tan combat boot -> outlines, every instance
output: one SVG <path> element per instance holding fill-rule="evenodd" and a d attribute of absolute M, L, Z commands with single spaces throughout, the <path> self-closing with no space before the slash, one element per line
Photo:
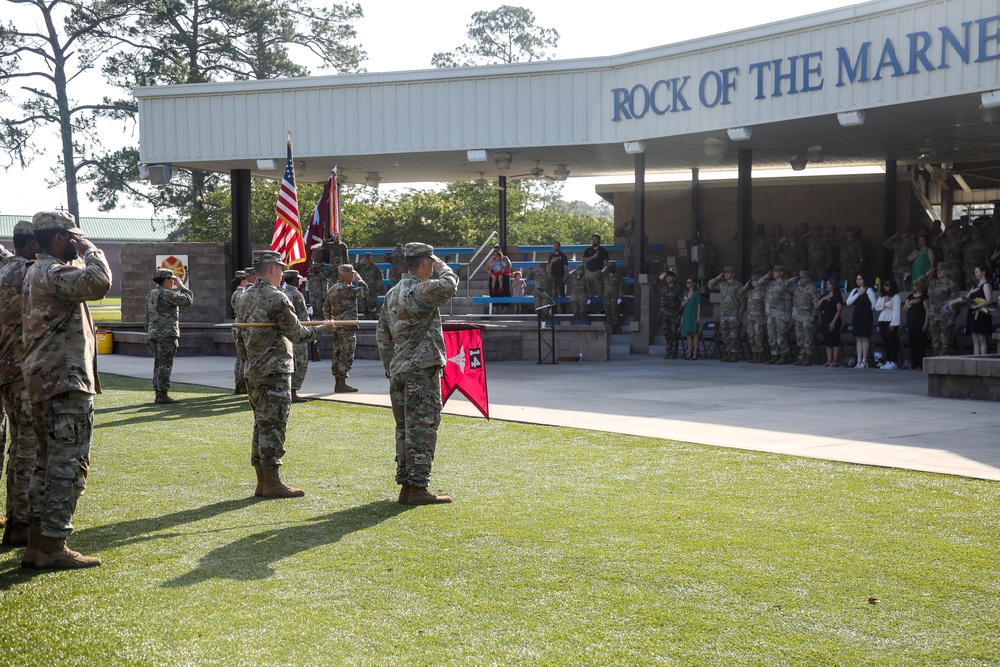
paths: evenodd
<path fill-rule="evenodd" d="M 439 496 L 430 492 L 424 487 L 420 487 L 410 486 L 410 492 L 404 504 L 414 505 L 441 504 L 452 502 L 452 498 L 448 496 Z"/>
<path fill-rule="evenodd" d="M 39 550 L 39 546 L 41 538 L 40 525 L 29 525 L 27 543 L 21 559 L 21 568 L 35 568 L 35 565 Z"/>
<path fill-rule="evenodd" d="M 776 365 L 786 365 L 789 363 L 788 360 L 787 355 L 783 354 L 781 354 L 774 363 Z"/>
<path fill-rule="evenodd" d="M 281 481 L 278 467 L 271 469 L 262 469 L 263 484 L 262 493 L 262 498 L 277 499 L 301 497 L 306 493 L 301 489 L 290 487 Z"/>
<path fill-rule="evenodd" d="M 806 355 L 803 359 L 801 365 L 804 366 L 810 366 L 813 364 L 811 355 Z"/>
<path fill-rule="evenodd" d="M 27 523 L 15 521 L 7 521 L 3 531 L 2 544 L 5 546 L 18 547 L 27 545 L 29 527 Z"/>
<path fill-rule="evenodd" d="M 398 503 L 403 504 L 408 504 L 410 497 L 412 487 L 406 483 L 402 483 L 398 500 Z"/>
<path fill-rule="evenodd" d="M 255 469 L 257 482 L 254 494 L 255 497 L 263 497 L 264 491 L 264 481 L 263 468 L 259 463 L 253 466 Z"/>
<path fill-rule="evenodd" d="M 155 396 L 154 403 L 159 404 L 171 404 L 178 403 L 179 401 L 168 396 L 167 391 L 157 391 Z"/>
<path fill-rule="evenodd" d="M 100 558 L 84 556 L 66 547 L 66 538 L 49 537 L 44 535 L 40 537 L 39 546 L 34 565 L 35 569 L 76 569 L 100 566 L 102 562 Z"/>
<path fill-rule="evenodd" d="M 297 393 L 297 391 L 293 389 L 292 392 L 292 396 L 291 403 L 301 403 L 308 402 L 307 398 L 300 397 Z"/>
<path fill-rule="evenodd" d="M 359 390 L 346 384 L 346 378 L 337 377 L 336 380 L 335 389 L 335 393 L 349 393 L 356 392 Z"/>

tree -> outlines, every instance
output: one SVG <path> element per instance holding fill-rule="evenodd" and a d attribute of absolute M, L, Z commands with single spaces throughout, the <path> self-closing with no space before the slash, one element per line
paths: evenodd
<path fill-rule="evenodd" d="M 550 59 L 554 53 L 560 36 L 556 30 L 537 26 L 533 12 L 523 7 L 504 5 L 492 11 L 478 11 L 472 14 L 472 21 L 467 27 L 467 35 L 471 43 L 461 45 L 451 52 L 435 53 L 430 61 L 433 66 L 440 68 L 494 64 L 505 64 Z"/>
<path fill-rule="evenodd" d="M 318 10 L 303 0 L 141 0 L 129 4 L 132 9 L 128 21 L 103 26 L 93 38 L 121 40 L 127 47 L 108 58 L 103 70 L 109 81 L 126 90 L 141 86 L 200 83 L 218 80 L 241 80 L 304 76 L 309 71 L 294 60 L 289 49 L 298 48 L 316 55 L 327 67 L 340 72 L 358 71 L 366 53 L 351 41 L 357 36 L 352 23 L 363 15 L 359 4 L 329 4 Z M 153 206 L 155 210 L 176 210 L 178 220 L 200 215 L 207 205 L 207 197 L 225 181 L 220 175 L 196 170 L 175 169 L 174 180 L 169 186 L 152 189 L 138 185 L 139 150 L 130 146 L 102 158 L 90 199 L 100 202 L 103 211 L 114 207 L 121 197 Z"/>
<path fill-rule="evenodd" d="M 59 164 L 51 169 L 57 181 L 65 183 L 68 211 L 79 218 L 78 184 L 85 171 L 97 167 L 95 155 L 101 150 L 97 134 L 97 119 L 103 115 L 119 119 L 135 110 L 134 101 L 104 99 L 100 101 L 81 102 L 70 96 L 70 85 L 81 75 L 99 64 L 104 52 L 113 43 L 103 39 L 90 42 L 91 49 L 84 48 L 84 40 L 100 26 L 119 21 L 128 13 L 127 4 L 106 0 L 80 3 L 67 0 L 8 0 L 8 3 L 36 10 L 42 27 L 35 28 L 26 17 L 0 27 L 0 103 L 17 107 L 18 113 L 12 116 L 5 114 L 0 122 L 0 145 L 10 159 L 5 169 L 15 164 L 25 167 L 40 153 L 35 143 L 36 133 L 44 127 L 55 126 L 61 140 Z M 16 98 L 9 93 L 18 82 L 21 93 Z"/>

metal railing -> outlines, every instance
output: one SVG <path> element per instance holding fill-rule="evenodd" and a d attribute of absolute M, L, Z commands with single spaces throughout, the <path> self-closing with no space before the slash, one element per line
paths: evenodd
<path fill-rule="evenodd" d="M 467 297 L 471 297 L 471 282 L 474 276 L 489 262 L 492 252 L 492 243 L 494 239 L 499 240 L 499 236 L 497 231 L 493 231 L 481 245 L 477 247 L 476 251 L 471 255 L 468 265 L 469 269 L 466 279 L 466 285 Z M 484 253 L 478 264 L 475 264 L 476 260 L 486 248 L 490 248 L 490 252 Z"/>

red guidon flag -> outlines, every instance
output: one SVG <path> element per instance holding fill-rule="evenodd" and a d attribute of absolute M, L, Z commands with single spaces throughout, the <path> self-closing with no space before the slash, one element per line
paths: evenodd
<path fill-rule="evenodd" d="M 442 377 L 442 405 L 457 389 L 489 420 L 489 410 L 484 350 L 480 325 L 459 323 L 443 323 L 443 334 L 447 358 Z"/>

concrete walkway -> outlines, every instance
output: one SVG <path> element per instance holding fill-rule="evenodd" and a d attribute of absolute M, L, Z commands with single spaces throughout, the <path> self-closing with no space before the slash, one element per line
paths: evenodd
<path fill-rule="evenodd" d="M 927 377 L 921 372 L 845 369 L 807 368 L 676 360 L 634 356 L 626 360 L 540 365 L 530 362 L 500 362 L 487 365 L 492 418 L 496 419 L 598 430 L 847 462 L 1000 480 L 1000 407 L 996 403 L 927 397 Z M 355 394 L 334 394 L 328 361 L 311 363 L 302 396 L 389 407 L 388 382 L 378 361 L 357 360 L 349 382 L 361 390 Z M 231 389 L 233 362 L 231 357 L 178 357 L 174 364 L 173 381 Z M 150 379 L 152 359 L 103 354 L 98 361 L 101 372 Z M 457 392 L 446 405 L 445 413 L 480 417 L 478 412 Z"/>

